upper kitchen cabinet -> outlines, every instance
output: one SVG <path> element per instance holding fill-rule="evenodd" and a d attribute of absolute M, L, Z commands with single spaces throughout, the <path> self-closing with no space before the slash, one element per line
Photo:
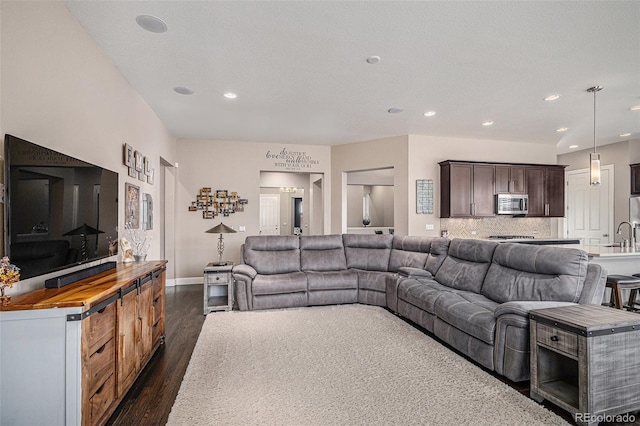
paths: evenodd
<path fill-rule="evenodd" d="M 479 217 L 494 216 L 495 166 L 488 164 L 479 164 L 460 162 L 445 161 L 440 163 L 441 179 L 441 218 L 466 217 Z"/>
<path fill-rule="evenodd" d="M 630 165 L 631 171 L 631 187 L 630 185 L 632 195 L 640 195 L 640 163 L 636 163 L 638 164 L 632 164 Z"/>
<path fill-rule="evenodd" d="M 525 166 L 497 165 L 495 167 L 495 193 L 526 193 L 525 176 Z"/>
<path fill-rule="evenodd" d="M 528 195 L 529 204 L 527 217 L 564 217 L 565 213 L 564 204 L 564 193 L 565 189 L 564 176 L 564 168 L 567 166 L 558 166 L 547 165 L 543 166 L 537 166 L 525 167 L 526 192 Z"/>

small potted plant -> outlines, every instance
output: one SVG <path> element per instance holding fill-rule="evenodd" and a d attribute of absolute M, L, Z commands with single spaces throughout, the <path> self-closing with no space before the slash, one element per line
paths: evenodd
<path fill-rule="evenodd" d="M 20 281 L 20 269 L 16 266 L 10 263 L 9 257 L 5 256 L 0 259 L 0 301 L 3 306 L 9 304 L 11 296 L 5 294 L 5 288 L 12 288 L 14 283 Z"/>

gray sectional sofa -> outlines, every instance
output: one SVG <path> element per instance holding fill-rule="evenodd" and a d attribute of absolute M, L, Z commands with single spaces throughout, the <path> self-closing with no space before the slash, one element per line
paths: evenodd
<path fill-rule="evenodd" d="M 237 303 L 240 310 L 267 309 L 349 303 L 359 303 L 383 306 L 417 324 L 480 364 L 514 381 L 529 380 L 529 329 L 528 312 L 533 309 L 576 304 L 600 304 L 604 295 L 606 274 L 599 265 L 590 263 L 585 252 L 575 249 L 527 245 L 468 239 L 452 239 L 408 236 L 343 234 L 315 236 L 252 236 L 247 238 L 241 250 L 242 263 L 233 267 Z"/>

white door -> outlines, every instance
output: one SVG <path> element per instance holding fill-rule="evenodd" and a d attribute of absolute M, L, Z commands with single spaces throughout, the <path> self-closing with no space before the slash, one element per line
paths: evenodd
<path fill-rule="evenodd" d="M 280 194 L 260 194 L 260 222 L 259 235 L 279 235 L 280 207 Z"/>
<path fill-rule="evenodd" d="M 613 166 L 604 166 L 601 170 L 601 184 L 596 186 L 590 185 L 589 173 L 588 169 L 567 172 L 567 238 L 579 238 L 586 244 L 607 244 L 613 242 Z"/>

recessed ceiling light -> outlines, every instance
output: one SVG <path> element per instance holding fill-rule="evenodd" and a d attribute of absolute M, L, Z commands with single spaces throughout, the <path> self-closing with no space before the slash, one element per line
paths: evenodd
<path fill-rule="evenodd" d="M 394 114 L 403 112 L 404 110 L 403 108 L 393 107 L 389 109 L 388 108 L 388 113 L 390 113 Z"/>
<path fill-rule="evenodd" d="M 636 111 L 640 110 L 640 105 L 636 105 L 631 107 L 628 109 L 632 111 Z"/>
<path fill-rule="evenodd" d="M 579 145 L 570 145 L 569 147 L 570 149 L 574 149 L 579 147 Z"/>
<path fill-rule="evenodd" d="M 626 137 L 631 136 L 632 133 L 624 133 L 619 135 L 621 137 Z"/>
<path fill-rule="evenodd" d="M 138 15 L 136 19 L 137 24 L 142 28 L 148 31 L 156 33 L 162 33 L 167 31 L 167 26 L 165 22 L 159 18 L 149 15 Z"/>
<path fill-rule="evenodd" d="M 428 111 L 423 114 L 426 117 L 431 117 L 436 115 L 436 111 Z"/>
<path fill-rule="evenodd" d="M 557 129 L 556 128 L 556 132 L 564 132 L 568 130 L 568 128 L 564 127 L 562 127 Z"/>
<path fill-rule="evenodd" d="M 378 56 L 371 56 L 366 59 L 367 63 L 371 64 L 375 64 L 379 62 L 382 59 Z"/>
<path fill-rule="evenodd" d="M 194 93 L 194 92 L 191 88 L 182 86 L 177 86 L 179 87 L 175 87 L 174 90 L 175 92 L 184 95 L 190 95 Z"/>
<path fill-rule="evenodd" d="M 492 121 L 486 121 L 481 124 L 484 126 L 490 126 L 494 124 L 494 122 Z"/>
<path fill-rule="evenodd" d="M 223 95 L 224 97 L 229 99 L 233 99 L 237 98 L 237 94 L 236 94 L 232 92 L 225 92 Z"/>
<path fill-rule="evenodd" d="M 553 94 L 548 96 L 547 96 L 543 99 L 546 101 L 551 101 L 556 100 L 560 98 L 560 95 L 558 94 Z"/>

